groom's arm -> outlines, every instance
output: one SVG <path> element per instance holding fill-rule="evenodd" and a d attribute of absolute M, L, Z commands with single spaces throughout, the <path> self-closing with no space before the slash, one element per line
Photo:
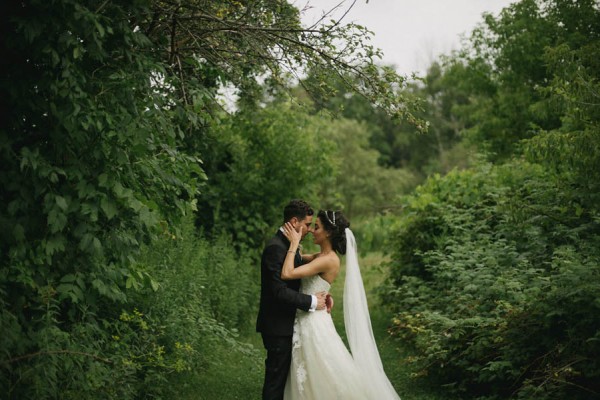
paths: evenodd
<path fill-rule="evenodd" d="M 269 277 L 269 287 L 277 301 L 281 301 L 294 306 L 305 311 L 309 311 L 312 303 L 312 296 L 304 294 L 289 288 L 285 282 L 281 278 L 282 260 L 285 259 L 287 249 L 274 245 L 266 248 L 263 257 L 263 262 Z"/>

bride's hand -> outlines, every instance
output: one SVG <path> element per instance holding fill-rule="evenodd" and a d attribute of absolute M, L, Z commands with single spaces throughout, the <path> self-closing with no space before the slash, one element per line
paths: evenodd
<path fill-rule="evenodd" d="M 296 230 L 292 225 L 291 223 L 287 222 L 284 226 L 284 234 L 286 237 L 292 244 L 297 245 L 299 244 L 301 237 L 301 233 L 296 231 Z"/>

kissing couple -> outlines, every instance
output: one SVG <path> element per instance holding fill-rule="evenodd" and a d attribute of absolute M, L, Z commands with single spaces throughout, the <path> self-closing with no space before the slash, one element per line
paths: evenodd
<path fill-rule="evenodd" d="M 256 329 L 261 335 L 267 353 L 262 399 L 269 400 L 396 399 L 400 399 L 385 374 L 373 335 L 363 282 L 360 273 L 355 239 L 348 221 L 340 211 L 322 210 L 317 213 L 313 226 L 313 209 L 304 200 L 292 200 L 284 208 L 282 225 L 263 250 L 261 261 L 261 294 Z M 329 290 L 339 273 L 341 266 L 340 255 L 346 254 L 346 273 L 343 300 L 345 326 L 350 349 L 348 350 L 336 330 L 329 312 L 334 302 L 328 295 Z M 300 241 L 310 232 L 321 251 L 314 254 L 302 254 L 299 249 Z"/>

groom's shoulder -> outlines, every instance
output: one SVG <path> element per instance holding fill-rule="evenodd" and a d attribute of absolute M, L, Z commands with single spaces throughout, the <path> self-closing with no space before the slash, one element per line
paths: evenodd
<path fill-rule="evenodd" d="M 275 233 L 267 242 L 265 248 L 266 249 L 273 246 L 281 247 L 285 247 L 285 245 L 280 235 L 276 234 Z"/>
<path fill-rule="evenodd" d="M 283 244 L 283 242 L 279 235 L 273 235 L 267 242 L 266 246 L 278 245 L 278 246 Z"/>

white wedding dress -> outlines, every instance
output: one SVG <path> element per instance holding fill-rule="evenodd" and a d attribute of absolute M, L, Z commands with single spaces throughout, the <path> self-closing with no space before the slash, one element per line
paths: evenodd
<path fill-rule="evenodd" d="M 311 312 L 297 311 L 294 327 L 292 354 L 292 361 L 284 395 L 285 400 L 339 400 L 400 399 L 385 374 L 373 337 L 363 284 L 358 265 L 355 240 L 351 231 L 347 228 L 346 280 L 344 290 L 344 311 L 346 331 L 352 353 L 348 350 L 335 328 L 330 314 L 325 310 Z M 329 291 L 331 285 L 321 277 L 317 275 L 301 279 L 301 293 L 312 294 L 323 291 Z"/>

